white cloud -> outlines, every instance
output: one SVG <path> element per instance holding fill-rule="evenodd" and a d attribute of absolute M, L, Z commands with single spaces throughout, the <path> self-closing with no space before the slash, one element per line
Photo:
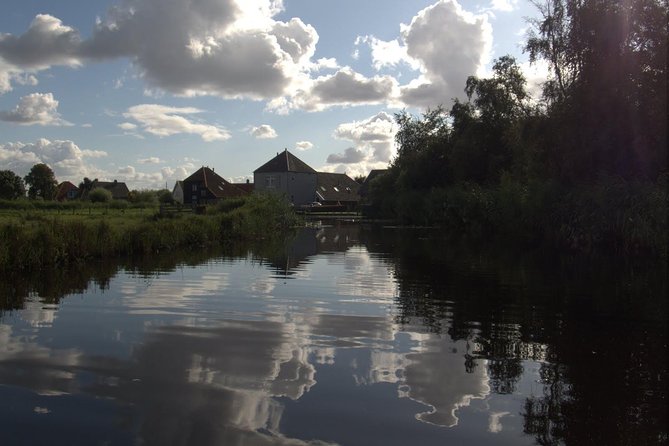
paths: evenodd
<path fill-rule="evenodd" d="M 45 69 L 52 65 L 64 65 L 75 66 L 80 63 L 78 52 L 81 44 L 81 40 L 77 31 L 70 27 L 62 24 L 61 20 L 48 14 L 38 14 L 31 23 L 27 31 L 19 37 L 9 34 L 0 35 L 0 56 L 10 64 L 23 69 L 32 69 L 36 70 Z"/>
<path fill-rule="evenodd" d="M 161 159 L 157 157 L 147 157 L 149 158 L 140 159 L 139 158 L 138 163 L 143 164 L 157 164 L 162 163 Z"/>
<path fill-rule="evenodd" d="M 272 19 L 282 9 L 281 2 L 266 0 L 201 0 L 190 2 L 155 0 L 128 0 L 110 8 L 105 17 L 98 20 L 90 38 L 82 39 L 77 30 L 65 25 L 57 18 L 46 14 L 38 15 L 25 33 L 18 36 L 7 34 L 0 36 L 0 58 L 19 70 L 39 70 L 55 65 L 75 65 L 90 61 L 98 61 L 117 58 L 130 58 L 137 69 L 139 74 L 151 87 L 182 95 L 216 95 L 228 98 L 266 99 L 281 96 L 295 77 L 308 70 L 318 37 L 315 29 L 296 18 L 283 22 Z M 6 75 L 0 78 L 6 90 L 9 81 Z"/>
<path fill-rule="evenodd" d="M 59 102 L 54 98 L 52 93 L 34 93 L 20 98 L 19 103 L 15 108 L 9 111 L 0 111 L 0 121 L 10 122 L 22 125 L 50 125 L 55 126 L 72 125 L 61 118 L 57 110 Z"/>
<path fill-rule="evenodd" d="M 495 11 L 506 12 L 511 12 L 518 8 L 518 0 L 491 0 L 490 8 Z"/>
<path fill-rule="evenodd" d="M 373 65 L 377 70 L 395 67 L 404 62 L 410 67 L 419 71 L 419 75 L 407 83 L 399 87 L 399 93 L 393 95 L 387 103 L 391 105 L 400 104 L 427 108 L 449 103 L 456 97 L 463 98 L 465 82 L 468 76 L 480 74 L 490 57 L 492 46 L 492 28 L 485 14 L 476 15 L 464 10 L 456 0 L 439 0 L 434 4 L 418 12 L 409 24 L 400 24 L 400 35 L 398 39 L 386 41 L 370 36 L 358 37 L 356 45 L 366 43 L 370 46 Z"/>
<path fill-rule="evenodd" d="M 311 142 L 307 141 L 300 141 L 296 143 L 295 148 L 300 151 L 305 151 L 310 149 L 313 148 L 313 144 Z"/>
<path fill-rule="evenodd" d="M 269 125 L 264 124 L 256 127 L 252 127 L 250 134 L 258 139 L 270 139 L 275 138 L 278 136 L 275 130 Z"/>
<path fill-rule="evenodd" d="M 39 163 L 45 163 L 52 168 L 56 177 L 59 181 L 68 180 L 77 183 L 84 177 L 97 178 L 103 177 L 103 171 L 88 162 L 87 158 L 98 158 L 107 156 L 107 152 L 96 150 L 81 150 L 74 142 L 66 140 L 54 140 L 40 139 L 33 143 L 28 144 L 19 142 L 0 144 L 0 164 L 22 176 L 27 174 L 33 165 Z"/>
<path fill-rule="evenodd" d="M 129 131 L 134 130 L 137 128 L 137 125 L 132 123 L 126 122 L 122 123 L 117 126 L 123 130 Z"/>
<path fill-rule="evenodd" d="M 394 139 L 397 129 L 393 116 L 385 112 L 381 112 L 364 120 L 340 124 L 333 133 L 334 138 L 352 142 L 355 146 L 347 148 L 343 153 L 335 153 L 328 155 L 327 164 L 323 169 L 327 171 L 345 172 L 350 176 L 367 175 L 370 170 L 387 168 L 389 162 L 396 153 Z"/>
<path fill-rule="evenodd" d="M 190 115 L 200 113 L 203 111 L 196 108 L 190 107 L 173 107 L 154 104 L 142 104 L 136 106 L 130 107 L 127 112 L 123 113 L 124 118 L 132 119 L 138 122 L 142 129 L 146 132 L 160 137 L 169 136 L 182 133 L 199 135 L 204 141 L 209 142 L 219 140 L 226 140 L 230 138 L 230 133 L 223 128 L 217 126 L 195 122 L 186 118 L 181 115 Z"/>
<path fill-rule="evenodd" d="M 547 81 L 550 75 L 550 68 L 547 61 L 542 59 L 531 64 L 529 61 L 519 64 L 522 72 L 527 82 L 526 87 L 527 91 L 534 102 L 541 100 L 543 84 Z"/>
<path fill-rule="evenodd" d="M 134 176 L 136 172 L 134 167 L 132 166 L 126 166 L 118 169 L 117 172 L 118 173 L 122 175 L 127 176 L 133 177 Z"/>

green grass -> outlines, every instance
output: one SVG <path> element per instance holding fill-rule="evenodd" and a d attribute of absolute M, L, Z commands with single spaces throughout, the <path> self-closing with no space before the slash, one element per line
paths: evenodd
<path fill-rule="evenodd" d="M 157 208 L 114 208 L 102 205 L 64 207 L 43 205 L 33 206 L 21 205 L 0 206 L 0 269 L 26 270 L 85 261 L 89 259 L 153 254 L 184 248 L 199 249 L 237 239 L 267 239 L 280 236 L 299 222 L 286 202 L 272 196 L 254 195 L 230 204 L 208 207 L 203 215 L 187 212 L 160 214 Z"/>

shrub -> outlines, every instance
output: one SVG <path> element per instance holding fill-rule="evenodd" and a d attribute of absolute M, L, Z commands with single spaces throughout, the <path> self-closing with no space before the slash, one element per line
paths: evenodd
<path fill-rule="evenodd" d="M 112 198 L 112 193 L 104 188 L 99 187 L 94 189 L 88 194 L 89 198 L 92 203 L 107 203 L 111 202 Z"/>

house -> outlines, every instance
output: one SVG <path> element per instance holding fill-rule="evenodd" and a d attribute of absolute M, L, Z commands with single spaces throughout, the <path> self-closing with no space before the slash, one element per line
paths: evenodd
<path fill-rule="evenodd" d="M 243 196 L 248 193 L 234 185 L 215 173 L 213 169 L 203 166 L 187 178 L 182 181 L 183 203 L 194 206 L 201 204 L 213 204 L 222 199 Z"/>
<path fill-rule="evenodd" d="M 184 202 L 184 198 L 183 181 L 179 180 L 175 182 L 175 185 L 172 192 L 172 197 L 175 203 L 183 204 Z"/>
<path fill-rule="evenodd" d="M 80 198 L 84 200 L 88 199 L 88 194 L 93 190 L 97 188 L 102 188 L 108 190 L 112 195 L 112 199 L 123 200 L 128 200 L 129 196 L 129 190 L 127 186 L 124 182 L 118 182 L 117 180 L 111 181 L 100 181 L 96 179 L 91 182 L 89 187 L 81 192 Z"/>
<path fill-rule="evenodd" d="M 318 172 L 317 177 L 316 200 L 323 205 L 336 205 L 345 207 L 346 210 L 354 210 L 358 205 L 360 197 L 359 192 L 360 184 L 343 173 L 334 173 Z"/>
<path fill-rule="evenodd" d="M 248 194 L 251 194 L 255 190 L 254 183 L 249 183 L 251 182 L 247 179 L 245 183 L 232 183 L 234 186 L 244 191 Z"/>
<path fill-rule="evenodd" d="M 62 201 L 75 199 L 79 194 L 79 188 L 69 181 L 65 181 L 60 183 L 57 187 L 55 195 L 55 201 Z"/>
<path fill-rule="evenodd" d="M 261 192 L 271 192 L 283 194 L 292 203 L 297 206 L 306 205 L 315 201 L 316 197 L 315 193 L 317 185 L 317 172 L 290 152 L 285 150 L 254 171 L 254 182 L 255 190 Z"/>

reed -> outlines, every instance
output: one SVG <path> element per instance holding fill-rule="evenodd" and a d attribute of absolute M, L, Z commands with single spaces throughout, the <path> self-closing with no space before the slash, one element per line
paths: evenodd
<path fill-rule="evenodd" d="M 299 222 L 288 204 L 273 196 L 250 196 L 231 205 L 211 206 L 203 215 L 187 212 L 160 214 L 156 209 L 149 212 L 130 212 L 125 209 L 98 208 L 96 213 L 62 213 L 58 209 L 38 210 L 27 208 L 14 209 L 9 214 L 5 208 L 0 214 L 0 270 L 31 270 L 58 265 L 124 256 L 141 256 L 179 249 L 201 249 L 236 239 L 267 239 L 280 236 Z"/>

